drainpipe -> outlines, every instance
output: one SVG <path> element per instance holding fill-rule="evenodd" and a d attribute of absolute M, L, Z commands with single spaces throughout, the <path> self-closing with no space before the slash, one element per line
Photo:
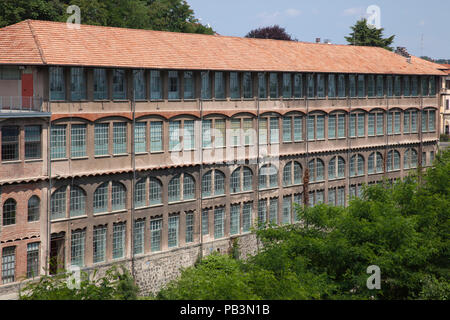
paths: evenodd
<path fill-rule="evenodd" d="M 200 247 L 200 251 L 199 256 L 201 260 L 203 257 L 203 232 L 202 225 L 203 221 L 202 217 L 203 209 L 203 197 L 202 180 L 204 167 L 203 166 L 203 155 L 204 151 L 203 140 L 203 100 L 202 95 L 200 90 L 199 104 L 200 114 L 200 130 L 201 134 L 200 141 L 200 170 L 199 174 L 200 188 L 200 194 L 199 209 L 198 211 L 199 215 Z M 200 79 L 202 82 L 202 72 L 200 72 Z M 209 218 L 208 220 L 208 231 L 209 229 Z M 209 76 L 209 69 L 207 72 Z M 195 82 L 195 76 L 194 79 Z M 195 131 L 195 126 L 194 129 Z"/>
<path fill-rule="evenodd" d="M 131 232 L 130 230 L 131 256 L 131 270 L 133 278 L 135 279 L 135 274 L 134 251 L 134 228 L 135 220 L 134 222 L 135 208 L 135 195 L 136 173 L 135 148 L 135 126 L 136 122 L 135 113 L 135 86 L 134 82 L 136 70 L 132 70 L 132 77 L 131 82 L 132 92 L 131 103 L 132 121 L 131 144 L 131 150 L 132 172 L 133 172 L 131 190 L 131 197 L 130 226 Z"/>
<path fill-rule="evenodd" d="M 48 119 L 47 140 L 47 172 L 49 183 L 48 182 L 47 199 L 47 214 L 46 221 L 47 241 L 46 256 L 46 260 L 45 275 L 49 275 L 50 264 L 51 228 L 51 191 L 52 187 L 51 166 L 51 151 L 50 147 L 51 143 L 51 115 Z M 48 112 L 51 113 L 51 98 L 50 100 L 51 94 L 50 85 L 49 84 L 48 90 L 48 100 L 47 104 Z M 50 77 L 49 70 L 47 67 L 48 77 L 48 85 L 50 82 Z"/>

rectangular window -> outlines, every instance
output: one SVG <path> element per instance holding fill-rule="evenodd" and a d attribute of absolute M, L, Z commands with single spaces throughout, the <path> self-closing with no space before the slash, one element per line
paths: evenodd
<path fill-rule="evenodd" d="M 300 116 L 295 116 L 294 119 L 294 140 L 295 142 L 299 142 L 303 140 L 303 137 L 302 132 L 303 128 L 302 123 L 303 125 L 303 118 Z"/>
<path fill-rule="evenodd" d="M 147 84 L 146 79 L 145 70 L 135 70 L 133 71 L 134 89 L 134 99 L 137 100 L 146 100 L 147 96 L 146 90 L 147 88 Z"/>
<path fill-rule="evenodd" d="M 3 284 L 11 283 L 15 281 L 16 258 L 16 247 L 12 246 L 14 247 L 7 247 L 3 248 L 2 253 L 2 280 Z"/>
<path fill-rule="evenodd" d="M 49 68 L 50 78 L 50 100 L 56 101 L 60 100 L 61 101 L 66 99 L 65 94 L 65 83 L 64 68 L 60 67 L 51 67 Z"/>
<path fill-rule="evenodd" d="M 241 120 L 239 119 L 232 119 L 231 122 L 231 130 L 230 141 L 231 146 L 239 146 L 240 144 L 240 134 Z"/>
<path fill-rule="evenodd" d="M 338 138 L 345 138 L 346 134 L 345 133 L 345 117 L 347 117 L 343 114 L 339 114 L 338 117 Z"/>
<path fill-rule="evenodd" d="M 113 99 L 116 100 L 125 100 L 127 96 L 126 89 L 127 89 L 126 82 L 125 74 L 125 70 L 119 69 L 114 69 L 113 74 Z"/>
<path fill-rule="evenodd" d="M 328 77 L 328 98 L 335 98 L 336 96 L 336 84 L 335 80 L 336 76 L 333 74 L 329 74 Z"/>
<path fill-rule="evenodd" d="M 230 72 L 229 77 L 230 75 L 230 98 L 233 99 L 239 99 L 241 98 L 240 89 L 240 82 L 239 73 L 235 72 Z"/>
<path fill-rule="evenodd" d="M 264 99 L 267 98 L 267 85 L 265 73 L 258 73 L 258 96 L 260 99 Z"/>
<path fill-rule="evenodd" d="M 436 78 L 434 76 L 430 76 L 429 79 L 430 83 L 429 90 L 429 96 L 435 96 L 436 94 Z"/>
<path fill-rule="evenodd" d="M 356 76 L 354 75 L 349 75 L 349 94 L 351 98 L 355 98 L 357 94 L 356 87 Z"/>
<path fill-rule="evenodd" d="M 268 119 L 266 118 L 264 118 L 259 120 L 259 144 L 265 145 L 268 143 L 267 138 L 267 133 L 268 127 L 267 129 Z"/>
<path fill-rule="evenodd" d="M 394 133 L 396 134 L 400 134 L 401 132 L 401 127 L 400 129 L 401 121 L 401 113 L 399 112 L 395 112 L 394 117 Z"/>
<path fill-rule="evenodd" d="M 328 139 L 335 139 L 336 137 L 336 115 L 332 115 L 328 117 Z"/>
<path fill-rule="evenodd" d="M 245 99 L 249 99 L 253 98 L 253 91 L 252 74 L 249 72 L 245 72 L 243 75 L 243 91 L 244 97 Z"/>
<path fill-rule="evenodd" d="M 214 82 L 215 90 L 215 98 L 218 99 L 225 99 L 225 84 L 224 73 L 222 72 L 215 72 L 215 84 Z"/>
<path fill-rule="evenodd" d="M 170 121 L 169 124 L 169 151 L 180 151 L 181 149 L 180 134 L 181 121 Z"/>
<path fill-rule="evenodd" d="M 93 236 L 93 263 L 97 263 L 105 261 L 106 253 L 106 237 L 107 227 L 105 226 L 97 226 L 99 227 L 94 227 Z"/>
<path fill-rule="evenodd" d="M 416 76 L 412 76 L 414 77 L 411 77 L 411 85 L 412 89 L 411 90 L 411 94 L 413 97 L 417 97 L 418 95 L 418 78 Z"/>
<path fill-rule="evenodd" d="M 278 198 L 271 198 L 269 202 L 269 222 L 272 224 L 278 224 Z"/>
<path fill-rule="evenodd" d="M 171 216 L 173 217 L 169 217 L 168 226 L 168 246 L 169 248 L 178 247 L 179 243 L 179 216 Z"/>
<path fill-rule="evenodd" d="M 358 137 L 365 137 L 365 114 L 361 113 L 359 113 L 358 116 Z"/>
<path fill-rule="evenodd" d="M 341 99 L 342 98 L 346 97 L 346 86 L 345 75 L 341 74 L 339 74 L 338 77 L 338 83 L 337 81 L 338 89 L 338 95 Z"/>
<path fill-rule="evenodd" d="M 33 278 L 37 276 L 39 276 L 39 250 L 40 244 L 38 243 L 30 243 L 28 244 L 27 245 L 27 278 Z"/>
<path fill-rule="evenodd" d="M 184 145 L 184 150 L 188 151 L 189 150 L 194 150 L 195 146 L 194 126 L 194 121 L 192 120 L 185 120 L 184 123 L 183 139 Z"/>
<path fill-rule="evenodd" d="M 307 119 L 307 137 L 308 141 L 314 141 L 315 139 L 315 116 L 308 116 Z"/>
<path fill-rule="evenodd" d="M 325 75 L 321 74 L 317 74 L 317 97 L 320 98 L 324 98 L 325 96 Z"/>
<path fill-rule="evenodd" d="M 374 97 L 376 92 L 375 76 L 373 75 L 369 75 L 368 78 L 368 96 L 370 97 Z"/>
<path fill-rule="evenodd" d="M 336 204 L 336 189 L 334 188 L 332 188 L 328 190 L 328 204 L 332 206 L 335 206 Z"/>
<path fill-rule="evenodd" d="M 252 211 L 252 203 L 245 203 L 243 206 L 242 214 L 243 232 L 249 232 L 251 227 Z"/>
<path fill-rule="evenodd" d="M 211 99 L 211 86 L 209 72 L 202 72 L 201 75 L 201 83 L 202 81 L 201 90 L 201 98 L 205 100 Z"/>
<path fill-rule="evenodd" d="M 245 146 L 248 146 L 253 145 L 253 138 L 254 134 L 253 125 L 253 120 L 249 118 L 245 118 L 244 121 L 243 125 L 244 135 L 244 142 Z"/>
<path fill-rule="evenodd" d="M 317 140 L 324 140 L 325 136 L 325 116 L 321 115 L 319 116 L 317 116 L 317 129 L 316 136 Z"/>
<path fill-rule="evenodd" d="M 162 98 L 162 82 L 161 75 L 160 71 L 152 70 L 150 73 L 150 96 L 151 100 L 161 100 Z"/>
<path fill-rule="evenodd" d="M 409 76 L 404 76 L 403 79 L 403 94 L 405 97 L 409 97 L 411 94 L 411 84 Z"/>
<path fill-rule="evenodd" d="M 231 205 L 230 210 L 230 235 L 234 235 L 239 234 L 240 228 L 240 205 Z"/>
<path fill-rule="evenodd" d="M 19 160 L 19 136 L 20 132 L 19 127 L 6 126 L 2 128 L 2 161 L 12 161 Z"/>
<path fill-rule="evenodd" d="M 285 224 L 290 224 L 291 222 L 292 204 L 292 197 L 290 196 L 287 196 L 283 197 L 283 218 L 282 223 Z"/>
<path fill-rule="evenodd" d="M 389 97 L 393 97 L 393 85 L 394 87 L 393 81 L 393 77 L 391 76 L 387 76 L 386 78 L 386 82 L 387 96 Z"/>
<path fill-rule="evenodd" d="M 86 79 L 85 72 L 84 68 L 71 68 L 71 99 L 72 101 L 76 101 L 85 100 L 86 98 Z"/>
<path fill-rule="evenodd" d="M 162 130 L 163 126 L 163 122 L 159 121 L 154 121 L 150 122 L 150 151 L 153 152 L 159 152 L 163 151 L 163 143 L 162 138 L 163 140 L 163 134 Z"/>
<path fill-rule="evenodd" d="M 145 122 L 136 122 L 135 125 L 135 132 L 134 136 L 135 142 L 135 153 L 142 153 L 146 152 L 147 147 L 146 144 L 146 138 L 147 136 L 146 131 L 147 123 Z"/>
<path fill-rule="evenodd" d="M 153 219 L 150 221 L 151 241 L 151 250 L 152 252 L 156 252 L 161 251 L 161 237 L 162 223 L 162 219 Z"/>
<path fill-rule="evenodd" d="M 382 75 L 378 75 L 377 78 L 376 83 L 377 97 L 383 97 L 384 95 L 384 77 Z"/>
<path fill-rule="evenodd" d="M 216 208 L 214 211 L 214 235 L 215 239 L 223 238 L 224 236 L 224 214 L 225 216 L 224 208 Z"/>
<path fill-rule="evenodd" d="M 41 157 L 41 126 L 36 125 L 38 126 L 32 125 L 34 126 L 25 126 L 25 159 L 40 159 Z"/>
<path fill-rule="evenodd" d="M 290 117 L 283 117 L 283 142 L 285 143 L 292 142 L 292 118 Z"/>
<path fill-rule="evenodd" d="M 107 100 L 108 98 L 108 85 L 107 74 L 106 69 L 94 69 L 94 100 Z"/>
<path fill-rule="evenodd" d="M 202 212 L 202 235 L 209 235 L 209 211 L 208 209 L 204 209 Z"/>
<path fill-rule="evenodd" d="M 168 99 L 171 100 L 175 100 L 180 99 L 179 86 L 180 88 L 179 82 L 179 78 L 178 71 L 169 71 L 168 74 Z"/>
<path fill-rule="evenodd" d="M 413 111 L 411 114 L 411 129 L 412 133 L 417 133 L 417 115 L 418 115 L 417 111 Z"/>
<path fill-rule="evenodd" d="M 202 142 L 203 148 L 211 148 L 212 146 L 212 120 L 203 120 L 202 125 Z"/>
<path fill-rule="evenodd" d="M 270 98 L 274 99 L 278 99 L 279 98 L 278 87 L 278 74 L 276 73 L 270 73 L 269 77 L 270 87 Z"/>
<path fill-rule="evenodd" d="M 421 92 L 422 96 L 428 96 L 429 94 L 429 80 L 427 76 L 423 76 L 422 78 L 421 76 L 421 84 L 422 84 L 421 88 Z"/>
<path fill-rule="evenodd" d="M 295 74 L 294 77 L 294 98 L 302 98 L 303 96 L 303 78 L 302 74 Z"/>
<path fill-rule="evenodd" d="M 71 127 L 71 156 L 72 158 L 76 158 L 85 157 L 86 155 L 86 125 L 82 124 L 72 124 Z"/>
<path fill-rule="evenodd" d="M 214 132 L 215 136 L 214 135 L 215 144 L 215 148 L 220 148 L 225 147 L 226 130 L 225 125 L 225 120 L 219 119 L 221 120 L 215 120 L 215 128 Z"/>
<path fill-rule="evenodd" d="M 356 127 L 357 115 L 353 113 L 353 114 L 350 115 L 350 129 L 349 127 L 350 133 L 350 137 L 352 137 L 352 138 L 356 137 Z"/>
<path fill-rule="evenodd" d="M 401 77 L 399 76 L 395 76 L 394 79 L 394 94 L 396 97 L 400 97 L 401 95 Z"/>
<path fill-rule="evenodd" d="M 428 131 L 430 132 L 434 132 L 435 130 L 436 116 L 436 112 L 434 110 L 430 110 L 428 116 Z"/>
<path fill-rule="evenodd" d="M 387 131 L 389 135 L 392 135 L 393 133 L 393 112 L 389 112 L 388 114 L 387 127 Z"/>
<path fill-rule="evenodd" d="M 126 227 L 125 223 L 117 223 L 113 225 L 113 259 L 116 259 L 123 258 L 125 254 L 125 237 Z"/>
<path fill-rule="evenodd" d="M 186 243 L 190 243 L 194 242 L 194 214 L 192 213 L 187 213 L 186 216 L 186 224 L 185 237 L 186 237 L 185 241 Z"/>
<path fill-rule="evenodd" d="M 61 159 L 66 158 L 66 125 L 55 125 L 51 127 L 51 159 Z"/>
<path fill-rule="evenodd" d="M 94 135 L 95 155 L 98 156 L 106 155 L 108 154 L 109 138 L 109 124 L 107 123 L 96 123 L 94 129 Z"/>
<path fill-rule="evenodd" d="M 312 74 L 308 74 L 307 77 L 307 97 L 310 98 L 315 98 L 315 86 L 314 75 Z"/>
<path fill-rule="evenodd" d="M 266 222 L 267 214 L 267 201 L 266 199 L 262 199 L 258 201 L 258 222 L 259 224 L 263 224 Z"/>
<path fill-rule="evenodd" d="M 123 122 L 117 122 L 113 123 L 113 154 L 117 155 L 120 154 L 127 154 L 127 123 Z"/>
<path fill-rule="evenodd" d="M 377 113 L 376 120 L 376 125 L 377 135 L 379 136 L 384 134 L 384 114 L 382 113 Z"/>
<path fill-rule="evenodd" d="M 409 112 L 405 112 L 404 115 L 404 121 L 403 128 L 403 132 L 406 134 L 410 133 L 410 114 Z"/>
<path fill-rule="evenodd" d="M 273 144 L 278 144 L 279 142 L 279 119 L 277 118 L 270 118 L 270 143 Z"/>
<path fill-rule="evenodd" d="M 375 118 L 376 114 L 374 113 L 370 113 L 368 116 L 368 136 L 375 136 Z"/>
<path fill-rule="evenodd" d="M 337 196 L 337 205 L 340 206 L 345 206 L 345 187 L 339 187 L 337 191 L 338 191 Z"/>
<path fill-rule="evenodd" d="M 358 75 L 358 97 L 360 98 L 364 98 L 366 96 L 365 87 L 365 76 L 363 75 Z"/>
<path fill-rule="evenodd" d="M 188 72 L 184 72 L 184 99 L 188 100 L 189 99 L 194 99 L 195 97 L 195 86 L 194 73 L 191 71 L 186 71 Z"/>
<path fill-rule="evenodd" d="M 134 238 L 133 244 L 134 248 L 134 251 L 133 251 L 135 255 L 144 253 L 145 225 L 145 220 L 135 220 L 134 225 L 134 230 L 133 234 Z"/>
<path fill-rule="evenodd" d="M 283 73 L 283 98 L 288 99 L 292 97 L 292 78 L 290 73 Z"/>
<path fill-rule="evenodd" d="M 71 236 L 71 264 L 72 266 L 76 266 L 83 267 L 84 265 L 85 248 L 86 230 L 79 230 L 75 231 L 72 231 Z"/>

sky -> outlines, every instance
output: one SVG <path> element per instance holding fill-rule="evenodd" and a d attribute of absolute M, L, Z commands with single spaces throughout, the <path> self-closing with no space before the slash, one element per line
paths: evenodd
<path fill-rule="evenodd" d="M 393 46 L 405 47 L 410 54 L 417 56 L 425 55 L 437 59 L 450 59 L 450 0 L 372 0 L 368 1 L 360 0 L 268 0 L 186 0 L 203 24 L 208 24 L 218 33 L 222 35 L 244 37 L 251 29 L 277 24 L 285 28 L 287 32 L 300 41 L 314 42 L 316 38 L 327 39 L 336 44 L 346 44 L 345 38 L 351 31 L 350 27 L 367 14 L 367 8 L 373 4 L 380 8 L 380 21 L 385 37 L 396 35 Z"/>

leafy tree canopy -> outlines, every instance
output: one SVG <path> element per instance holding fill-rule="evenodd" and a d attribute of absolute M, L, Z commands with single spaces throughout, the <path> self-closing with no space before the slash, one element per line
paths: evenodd
<path fill-rule="evenodd" d="M 357 21 L 355 25 L 351 27 L 352 31 L 349 36 L 345 38 L 348 43 L 352 45 L 381 47 L 390 51 L 393 51 L 393 48 L 389 46 L 394 42 L 395 35 L 387 38 L 383 38 L 383 33 L 384 29 L 380 27 L 380 29 L 369 27 L 367 23 L 367 19 L 363 19 L 358 21 Z"/>
<path fill-rule="evenodd" d="M 275 26 L 271 26 L 259 28 L 252 30 L 244 37 L 249 38 L 271 39 L 280 40 L 297 41 L 296 39 L 292 38 L 292 36 L 286 32 L 285 28 L 283 28 L 278 25 L 273 25 Z"/>
<path fill-rule="evenodd" d="M 80 7 L 81 11 L 81 23 L 85 24 L 118 27 L 192 33 L 215 34 L 211 27 L 202 25 L 195 16 L 193 11 L 185 0 L 110 0 L 106 1 L 100 0 L 4 0 L 0 2 L 0 27 L 16 23 L 28 19 L 32 19 L 56 21 L 66 21 L 70 14 L 66 12 L 68 5 L 76 5 Z"/>

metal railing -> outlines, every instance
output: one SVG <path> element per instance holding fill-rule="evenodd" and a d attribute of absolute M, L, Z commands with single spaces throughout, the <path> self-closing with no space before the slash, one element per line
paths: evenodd
<path fill-rule="evenodd" d="M 29 97 L 21 96 L 0 96 L 0 112 L 31 112 L 44 112 L 43 107 L 43 98 L 30 96 Z"/>

